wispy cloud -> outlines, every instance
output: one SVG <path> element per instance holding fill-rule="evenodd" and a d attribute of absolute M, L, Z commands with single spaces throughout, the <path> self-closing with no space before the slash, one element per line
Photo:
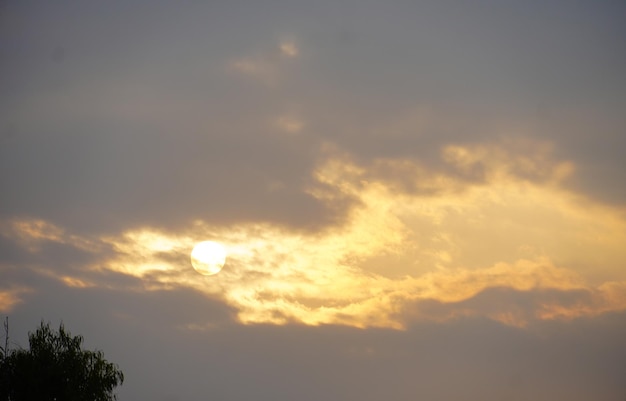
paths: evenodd
<path fill-rule="evenodd" d="M 294 59 L 298 57 L 300 51 L 293 39 L 280 41 L 276 47 L 259 51 L 252 55 L 244 56 L 233 60 L 228 63 L 228 70 L 244 75 L 268 86 L 273 87 L 279 84 L 284 76 L 289 70 L 291 63 L 285 63 L 290 59 Z"/>
<path fill-rule="evenodd" d="M 299 49 L 294 40 L 292 39 L 287 39 L 280 42 L 280 50 L 282 54 L 288 57 L 293 58 L 297 57 L 299 54 Z"/>
<path fill-rule="evenodd" d="M 22 286 L 17 287 L 13 286 L 8 288 L 0 288 L 0 312 L 5 313 L 9 313 L 13 310 L 16 305 L 20 304 L 28 293 L 33 292 L 33 289 L 28 287 Z"/>

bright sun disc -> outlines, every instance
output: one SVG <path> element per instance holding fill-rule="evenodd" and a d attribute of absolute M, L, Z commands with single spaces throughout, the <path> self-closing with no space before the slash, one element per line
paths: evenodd
<path fill-rule="evenodd" d="M 196 271 L 204 275 L 213 275 L 219 273 L 226 261 L 226 250 L 221 244 L 211 241 L 205 241 L 197 244 L 193 249 L 191 253 L 191 264 Z"/>

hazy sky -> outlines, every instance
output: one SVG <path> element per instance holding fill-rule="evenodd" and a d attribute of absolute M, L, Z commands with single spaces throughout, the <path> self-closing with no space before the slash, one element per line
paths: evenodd
<path fill-rule="evenodd" d="M 85 336 L 87 347 L 100 349 L 125 372 L 126 382 L 118 391 L 120 400 L 495 400 L 624 400 L 626 389 L 626 12 L 624 1 L 244 1 L 6 1 L 0 2 L 0 315 L 9 316 L 13 346 L 27 346 L 27 334 L 43 319 Z M 223 271 L 213 276 L 200 275 L 190 266 L 190 249 L 203 239 L 221 242 L 229 253 Z"/>

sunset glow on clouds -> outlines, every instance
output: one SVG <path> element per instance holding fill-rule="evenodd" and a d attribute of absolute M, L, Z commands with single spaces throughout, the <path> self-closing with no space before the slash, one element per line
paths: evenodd
<path fill-rule="evenodd" d="M 296 232 L 267 224 L 242 224 L 232 227 L 213 227 L 200 220 L 178 234 L 147 227 L 132 229 L 119 236 L 99 238 L 96 243 L 67 234 L 61 229 L 43 221 L 13 221 L 7 234 L 20 238 L 24 246 L 35 253 L 41 241 L 61 242 L 97 253 L 104 244 L 114 252 L 79 271 L 76 277 L 58 277 L 69 286 L 86 286 L 91 272 L 104 269 L 143 278 L 147 289 L 186 287 L 218 297 L 237 309 L 242 323 L 283 323 L 298 321 L 308 324 L 343 324 L 360 327 L 375 326 L 397 328 L 412 320 L 453 318 L 465 315 L 482 315 L 504 323 L 522 326 L 532 319 L 568 319 L 626 309 L 626 272 L 621 268 L 626 261 L 626 224 L 621 210 L 597 204 L 563 188 L 561 182 L 576 170 L 571 162 L 552 161 L 544 145 L 538 144 L 539 151 L 519 156 L 498 145 L 468 147 L 452 145 L 441 150 L 441 158 L 454 169 L 451 174 L 432 171 L 406 160 L 376 160 L 373 166 L 359 166 L 349 160 L 349 156 L 337 150 L 326 150 L 327 158 L 314 172 L 317 182 L 308 191 L 323 202 L 333 202 L 337 196 L 355 200 L 342 222 L 314 233 Z M 218 278 L 199 279 L 189 267 L 188 254 L 195 243 L 204 238 L 218 239 L 226 245 L 229 254 L 227 266 Z M 469 301 L 490 289 L 525 291 L 532 300 L 528 305 L 509 304 L 504 291 L 497 307 L 468 306 Z M 439 315 L 421 311 L 421 302 L 441 302 Z M 386 171 L 407 182 L 404 189 L 380 176 Z M 484 176 L 474 183 L 462 177 L 474 168 Z M 551 296 L 544 300 L 544 291 L 551 291 Z"/>
<path fill-rule="evenodd" d="M 320 2 L 301 4 L 185 4 L 117 2 L 77 6 L 63 3 L 53 6 L 29 2 L 7 2 L 0 16 L 0 156 L 0 313 L 10 317 L 17 345 L 40 320 L 63 321 L 127 366 L 130 377 L 118 399 L 402 400 L 429 399 L 622 400 L 623 339 L 626 334 L 626 212 L 624 110 L 624 8 L 622 4 L 447 2 L 382 3 Z M 219 274 L 201 276 L 191 267 L 190 252 L 201 241 L 216 241 L 225 246 L 228 260 Z"/>

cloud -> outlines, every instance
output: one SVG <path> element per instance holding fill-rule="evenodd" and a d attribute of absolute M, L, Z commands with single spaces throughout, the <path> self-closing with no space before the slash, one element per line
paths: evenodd
<path fill-rule="evenodd" d="M 378 400 L 386 395 L 398 400 L 411 400 L 433 396 L 474 400 L 523 397 L 544 401 L 560 398 L 575 400 L 620 398 L 623 390 L 621 369 L 624 353 L 623 349 L 624 313 L 619 313 L 565 322 L 560 321 L 534 322 L 524 330 L 475 317 L 467 317 L 441 324 L 415 322 L 404 331 L 381 329 L 364 330 L 346 326 L 324 325 L 314 327 L 292 324 L 284 326 L 264 325 L 240 325 L 229 323 L 229 310 L 189 290 L 129 294 L 115 291 L 73 290 L 65 292 L 60 288 L 52 288 L 40 298 L 58 310 L 66 310 L 69 305 L 79 302 L 82 306 L 70 319 L 64 318 L 65 326 L 73 333 L 84 334 L 90 348 L 94 343 L 111 360 L 121 365 L 127 379 L 119 391 L 119 398 L 135 398 L 146 395 L 153 399 L 178 399 L 200 400 L 208 397 L 269 400 L 283 398 L 342 400 L 347 399 Z M 15 317 L 11 317 L 12 340 L 22 343 L 17 333 L 25 333 L 40 317 L 36 308 L 23 306 Z M 199 330 L 189 327 L 200 320 L 198 316 L 209 316 L 215 327 Z M 158 357 L 168 363 L 153 363 L 148 369 L 144 362 Z"/>
<path fill-rule="evenodd" d="M 393 313 L 403 303 L 432 298 L 447 302 L 456 302 L 472 297 L 488 288 L 504 286 L 517 290 L 551 289 L 566 291 L 582 289 L 598 293 L 603 302 L 590 303 L 585 312 L 569 311 L 567 304 L 562 312 L 544 313 L 539 317 L 547 318 L 622 309 L 625 305 L 622 298 L 605 295 L 604 279 L 614 278 L 625 255 L 619 246 L 624 224 L 618 211 L 588 205 L 558 188 L 561 164 L 540 171 L 546 181 L 533 183 L 526 180 L 526 171 L 510 170 L 511 158 L 503 157 L 506 161 L 487 168 L 487 181 L 475 186 L 453 176 L 423 173 L 417 185 L 429 191 L 399 193 L 366 172 L 370 171 L 341 158 L 331 159 L 318 168 L 317 180 L 334 191 L 311 189 L 313 195 L 330 203 L 338 195 L 358 199 L 343 224 L 318 233 L 298 234 L 265 225 L 211 228 L 202 223 L 182 240 L 180 254 L 181 262 L 197 237 L 225 241 L 231 255 L 229 263 L 215 283 L 197 282 L 195 277 L 179 271 L 180 266 L 172 266 L 172 275 L 163 276 L 164 282 L 172 279 L 211 293 L 222 292 L 226 301 L 237 307 L 241 321 L 285 323 L 295 318 L 308 324 L 337 323 L 360 326 L 376 325 L 399 327 L 405 323 Z M 143 268 L 158 270 L 149 264 L 134 267 L 127 263 L 128 268 L 141 270 L 126 273 L 141 275 Z M 603 256 L 602 267 L 598 266 L 597 256 L 587 254 L 590 248 Z M 486 244 L 499 247 L 486 255 L 481 250 Z M 551 260 L 558 260 L 572 268 L 556 268 Z M 586 252 L 580 252 L 572 245 L 581 241 Z M 535 172 L 527 159 L 521 164 Z M 622 294 L 621 283 L 617 282 L 616 292 Z M 507 237 L 499 235 L 506 225 Z M 595 235 L 604 231 L 602 242 Z"/>
<path fill-rule="evenodd" d="M 32 289 L 27 287 L 13 287 L 9 288 L 0 288 L 0 312 L 4 313 L 8 313 L 12 312 L 15 307 L 22 302 L 25 294 L 32 292 Z M 1 269 L 4 270 L 4 268 Z"/>
<path fill-rule="evenodd" d="M 76 235 L 66 233 L 65 230 L 49 222 L 39 219 L 22 219 L 15 218 L 3 221 L 3 227 L 0 231 L 1 236 L 17 241 L 20 245 L 32 253 L 39 251 L 41 247 L 46 243 L 56 243 L 73 247 L 85 251 L 97 251 L 99 247 L 97 243 Z"/>
<path fill-rule="evenodd" d="M 526 327 L 531 323 L 540 320 L 563 320 L 567 321 L 582 317 L 591 317 L 610 312 L 621 311 L 626 307 L 626 282 L 608 283 L 598 288 L 581 288 L 561 289 L 548 286 L 535 285 L 528 289 L 517 289 L 513 286 L 498 286 L 494 283 L 468 298 L 456 301 L 446 301 L 431 299 L 421 299 L 407 307 L 408 313 L 413 314 L 413 319 L 418 320 L 424 319 L 439 322 L 474 316 L 486 317 L 504 324 L 519 327 Z M 617 293 L 620 299 L 613 298 Z"/>
<path fill-rule="evenodd" d="M 294 58 L 298 56 L 299 54 L 299 49 L 294 40 L 283 40 L 280 44 L 280 48 L 281 54 L 282 54 L 290 58 Z"/>
<path fill-rule="evenodd" d="M 61 322 L 120 365 L 128 377 L 119 399 L 191 400 L 218 399 L 378 400 L 453 399 L 612 400 L 622 398 L 626 296 L 626 187 L 624 181 L 624 4 L 591 5 L 557 0 L 557 4 L 473 2 L 324 2 L 276 3 L 196 2 L 174 7 L 165 2 L 144 3 L 111 1 L 80 5 L 60 2 L 3 2 L 0 18 L 0 312 L 11 314 L 11 342 L 25 347 L 28 333 L 43 319 Z M 206 278 L 194 272 L 189 255 L 195 242 L 219 240 L 229 249 L 227 264 L 219 274 Z"/>
<path fill-rule="evenodd" d="M 288 134 L 297 134 L 301 132 L 305 126 L 304 122 L 300 119 L 296 117 L 292 116 L 281 116 L 276 121 L 276 126 L 282 131 Z"/>
<path fill-rule="evenodd" d="M 242 60 L 233 61 L 230 65 L 231 69 L 242 74 L 255 78 L 257 78 L 267 85 L 275 85 L 277 78 L 276 76 L 277 72 L 272 64 L 261 60 L 241 59 Z"/>
<path fill-rule="evenodd" d="M 260 51 L 254 56 L 245 57 L 236 59 L 230 62 L 228 66 L 231 71 L 250 77 L 267 86 L 274 88 L 281 84 L 289 74 L 289 68 L 290 64 L 285 64 L 286 59 L 294 59 L 298 57 L 299 53 L 299 49 L 294 40 L 283 40 L 278 45 L 278 55 L 274 49 Z"/>
<path fill-rule="evenodd" d="M 140 279 L 145 289 L 160 290 L 187 287 L 211 297 L 218 297 L 238 311 L 238 318 L 245 323 L 268 323 L 343 324 L 359 327 L 377 326 L 401 328 L 414 319 L 455 318 L 466 314 L 484 316 L 519 326 L 531 319 L 566 319 L 626 309 L 626 278 L 620 272 L 626 256 L 621 245 L 626 239 L 626 224 L 620 211 L 567 191 L 561 184 L 572 171 L 571 163 L 553 161 L 549 151 L 513 154 L 503 145 L 443 147 L 441 157 L 451 170 L 433 171 L 409 160 L 376 160 L 371 167 L 357 164 L 345 153 L 330 145 L 315 172 L 315 181 L 308 189 L 311 196 L 328 205 L 346 198 L 353 201 L 342 222 L 311 233 L 264 223 L 242 223 L 230 226 L 213 225 L 201 220 L 176 233 L 145 226 L 89 241 L 42 221 L 13 221 L 11 234 L 27 246 L 42 240 L 72 244 L 83 249 L 107 249 L 74 274 L 60 274 L 57 278 L 69 286 L 84 287 L 94 285 L 93 273 L 111 271 Z M 189 266 L 189 254 L 196 241 L 215 240 L 225 243 L 229 256 L 226 266 L 217 277 L 201 278 Z M 502 309 L 494 310 L 479 301 L 487 296 L 503 296 Z M 532 300 L 518 304 L 506 300 L 510 291 L 527 293 Z M 407 305 L 427 305 L 447 305 L 418 314 Z M 481 179 L 465 177 L 476 165 L 480 169 Z M 389 176 L 408 179 L 400 186 Z M 570 294 L 580 294 L 578 302 L 570 302 Z M 560 294 L 544 302 L 545 294 Z"/>

